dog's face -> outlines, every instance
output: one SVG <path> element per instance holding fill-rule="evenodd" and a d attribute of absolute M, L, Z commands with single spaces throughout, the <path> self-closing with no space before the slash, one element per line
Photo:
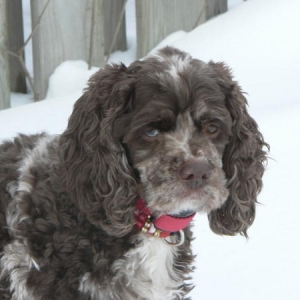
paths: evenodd
<path fill-rule="evenodd" d="M 222 164 L 223 152 L 231 134 L 232 121 L 229 113 L 225 106 L 225 97 L 212 77 L 206 64 L 184 57 L 172 56 L 162 62 L 158 61 L 153 72 L 149 69 L 138 78 L 135 87 L 135 92 L 130 104 L 129 113 L 125 114 L 118 122 L 118 128 L 123 128 L 124 132 L 123 141 L 127 149 L 130 162 L 138 174 L 138 193 L 147 203 L 156 215 L 167 214 L 173 215 L 194 212 L 208 212 L 221 206 L 229 196 L 226 186 L 226 180 Z"/>
<path fill-rule="evenodd" d="M 237 233 L 247 235 L 247 228 L 252 224 L 255 217 L 255 206 L 257 195 L 261 191 L 264 166 L 267 157 L 264 148 L 268 147 L 263 138 L 254 119 L 247 112 L 247 102 L 238 84 L 233 79 L 229 68 L 223 63 L 204 63 L 177 49 L 167 47 L 160 50 L 157 55 L 133 63 L 128 67 L 121 65 L 108 65 L 93 76 L 85 93 L 76 103 L 67 128 L 60 140 L 60 158 L 65 170 L 65 185 L 72 199 L 91 221 L 113 235 L 122 236 L 132 230 L 137 197 L 141 197 L 157 216 L 164 214 L 183 215 L 193 212 L 207 212 L 212 231 L 220 234 L 233 235 Z"/>

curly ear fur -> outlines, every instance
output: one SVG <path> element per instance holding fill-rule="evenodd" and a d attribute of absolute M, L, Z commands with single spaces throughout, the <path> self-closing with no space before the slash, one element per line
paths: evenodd
<path fill-rule="evenodd" d="M 91 77 L 88 87 L 82 97 L 76 102 L 66 130 L 60 138 L 60 158 L 62 165 L 63 178 L 67 191 L 72 199 L 91 222 L 102 229 L 111 236 L 123 236 L 131 230 L 134 223 L 133 215 L 135 199 L 135 182 L 132 171 L 127 161 L 126 155 L 120 141 L 115 139 L 112 134 L 114 120 L 124 112 L 134 85 L 134 80 L 127 75 L 127 69 L 123 64 L 107 66 Z"/>
<path fill-rule="evenodd" d="M 247 111 L 247 100 L 243 95 L 239 86 L 233 81 L 229 70 L 224 64 L 210 62 L 217 74 L 220 87 L 225 91 L 226 99 L 226 104 L 233 120 L 232 135 L 223 155 L 223 168 L 228 180 L 228 187 L 230 194 L 227 200 L 223 206 L 209 214 L 210 227 L 216 234 L 234 235 L 239 233 L 247 237 L 247 230 L 253 222 L 255 217 L 255 210 L 256 198 L 262 187 L 262 178 L 264 171 L 264 164 L 267 158 L 263 147 L 269 148 L 269 145 L 265 143 L 256 123 Z"/>

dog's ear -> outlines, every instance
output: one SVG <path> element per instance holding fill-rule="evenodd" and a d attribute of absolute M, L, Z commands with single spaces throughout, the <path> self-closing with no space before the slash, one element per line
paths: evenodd
<path fill-rule="evenodd" d="M 232 131 L 232 135 L 228 144 L 225 149 L 223 157 L 223 168 L 228 181 L 227 186 L 230 193 L 228 199 L 222 207 L 214 211 L 209 214 L 210 227 L 216 234 L 234 235 L 239 233 L 247 237 L 247 229 L 253 223 L 255 216 L 255 208 L 257 196 L 262 187 L 262 177 L 265 169 L 264 164 L 266 161 L 266 151 L 269 147 L 264 141 L 263 137 L 258 128 L 257 124 L 247 111 L 247 101 L 237 83 L 233 81 L 229 69 L 222 63 L 216 63 L 210 62 L 217 75 L 217 80 L 222 90 L 225 94 L 227 108 L 230 113 L 233 122 Z"/>
<path fill-rule="evenodd" d="M 60 158 L 64 183 L 71 198 L 77 205 L 80 211 L 84 213 L 90 222 L 101 228 L 110 235 L 117 236 L 123 236 L 131 230 L 134 223 L 135 183 L 132 170 L 127 160 L 126 154 L 120 141 L 112 135 L 114 121 L 125 112 L 135 84 L 135 79 L 127 74 L 127 68 L 122 65 L 109 65 L 92 76 L 89 81 L 89 85 L 82 97 L 76 102 L 66 130 L 60 138 Z"/>

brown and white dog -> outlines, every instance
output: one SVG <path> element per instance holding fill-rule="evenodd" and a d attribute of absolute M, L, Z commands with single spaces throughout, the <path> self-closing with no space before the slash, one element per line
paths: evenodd
<path fill-rule="evenodd" d="M 185 299 L 192 286 L 186 282 L 192 270 L 193 255 L 191 251 L 192 234 L 189 223 L 196 212 L 207 213 L 211 228 L 215 233 L 224 235 L 247 234 L 247 228 L 254 222 L 256 198 L 261 188 L 266 154 L 263 148 L 268 148 L 255 122 L 248 114 L 245 99 L 238 84 L 233 80 L 229 70 L 223 63 L 204 63 L 177 49 L 166 47 L 153 56 L 133 63 L 128 67 L 121 65 L 108 65 L 91 77 L 88 88 L 76 103 L 67 128 L 61 136 L 50 136 L 44 133 L 30 136 L 20 135 L 13 140 L 4 142 L 0 147 L 0 261 L 1 277 L 0 281 L 1 299 L 28 300 L 69 299 L 98 300 L 102 299 L 121 300 L 137 299 L 152 300 Z"/>

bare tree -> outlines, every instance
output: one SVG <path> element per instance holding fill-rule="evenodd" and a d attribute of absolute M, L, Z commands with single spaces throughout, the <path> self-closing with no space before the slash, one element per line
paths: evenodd
<path fill-rule="evenodd" d="M 119 1 L 103 0 L 104 19 L 105 31 L 104 30 L 105 42 L 105 46 L 106 62 L 108 61 L 110 56 L 112 52 L 118 50 L 125 51 L 127 48 L 126 32 L 125 13 L 126 5 L 128 0 L 117 0 Z"/>
<path fill-rule="evenodd" d="M 6 0 L 0 0 L 0 109 L 9 108 L 10 106 L 10 96 L 9 73 L 9 62 L 7 52 L 6 50 L 8 46 L 8 38 L 7 17 Z"/>
<path fill-rule="evenodd" d="M 23 19 L 22 0 L 11 0 L 7 1 L 6 0 L 7 8 L 8 35 L 8 44 L 9 50 L 15 53 L 23 46 L 24 42 L 23 23 Z M 19 61 L 19 59 L 11 55 L 10 55 L 9 59 L 10 71 L 10 88 L 11 92 L 25 93 L 27 92 L 26 81 L 26 77 L 23 69 Z M 22 55 L 24 60 L 25 55 L 23 51 Z"/>
<path fill-rule="evenodd" d="M 165 1 L 157 0 L 146 1 L 140 0 L 136 0 L 137 39 L 137 57 L 139 58 L 144 56 L 160 42 L 164 38 L 175 31 L 180 30 L 190 31 L 195 27 L 206 21 L 206 0 L 163 0 Z"/>
<path fill-rule="evenodd" d="M 33 37 L 34 75 L 35 100 L 39 100 L 45 98 L 48 87 L 48 82 L 49 78 L 59 64 L 67 60 L 81 60 L 88 61 L 89 65 L 102 66 L 104 61 L 104 37 L 103 30 L 104 19 L 102 15 L 102 0 L 87 0 L 83 1 L 65 0 L 51 0 L 40 23 L 39 28 Z M 32 6 L 32 21 L 34 27 L 39 21 L 38 16 L 40 16 L 42 10 L 45 6 L 46 0 L 31 0 Z"/>
<path fill-rule="evenodd" d="M 207 9 L 206 14 L 207 20 L 219 14 L 226 12 L 228 9 L 228 1 L 226 0 L 206 0 L 207 4 Z"/>
<path fill-rule="evenodd" d="M 37 92 L 36 92 L 33 78 L 30 74 L 26 66 L 24 58 L 24 50 L 36 32 L 39 26 L 40 26 L 41 20 L 51 0 L 47 0 L 47 1 L 31 33 L 26 40 L 22 46 L 15 52 L 9 50 L 7 51 L 11 56 L 16 57 L 19 61 L 24 72 L 27 78 L 34 97 L 35 100 L 37 96 Z"/>

